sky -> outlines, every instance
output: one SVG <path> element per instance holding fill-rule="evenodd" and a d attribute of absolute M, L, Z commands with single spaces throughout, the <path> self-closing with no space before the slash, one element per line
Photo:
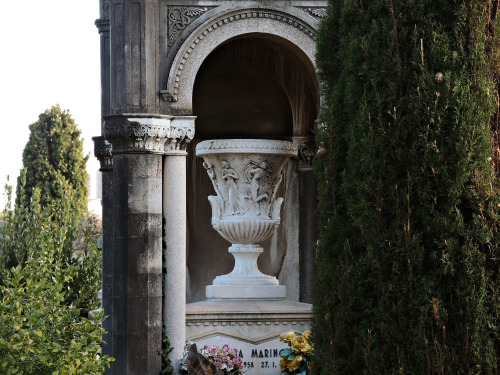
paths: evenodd
<path fill-rule="evenodd" d="M 99 164 L 93 153 L 92 137 L 100 135 L 100 38 L 94 22 L 99 16 L 99 0 L 24 0 L 10 1 L 2 0 L 0 7 L 0 94 L 1 112 L 0 127 L 2 136 L 0 146 L 0 212 L 5 204 L 3 189 L 9 174 L 11 182 L 14 186 L 22 166 L 22 153 L 29 137 L 29 125 L 37 121 L 38 115 L 56 104 L 69 111 L 82 133 L 84 140 L 84 154 L 91 153 L 87 167 L 89 173 L 96 174 Z"/>

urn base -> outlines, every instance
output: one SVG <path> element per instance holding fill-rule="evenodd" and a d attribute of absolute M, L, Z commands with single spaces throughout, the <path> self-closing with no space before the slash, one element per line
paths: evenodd
<path fill-rule="evenodd" d="M 262 300 L 281 300 L 286 298 L 286 286 L 282 285 L 208 285 L 206 288 L 206 299 L 229 299 Z"/>

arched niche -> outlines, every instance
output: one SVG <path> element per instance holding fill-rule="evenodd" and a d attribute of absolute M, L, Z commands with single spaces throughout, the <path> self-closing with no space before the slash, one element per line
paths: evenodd
<path fill-rule="evenodd" d="M 317 80 L 310 78 L 314 73 L 311 65 L 306 63 L 283 39 L 265 34 L 252 33 L 227 40 L 208 55 L 200 66 L 193 83 L 192 113 L 197 116 L 195 138 L 188 147 L 188 270 L 190 279 L 188 303 L 204 299 L 205 286 L 211 284 L 214 277 L 230 272 L 234 264 L 233 257 L 226 251 L 230 245 L 210 226 L 211 211 L 207 196 L 215 193 L 200 159 L 194 156 L 195 145 L 205 139 L 228 138 L 257 138 L 293 140 L 294 137 L 311 135 L 312 127 L 317 115 Z M 300 202 L 299 179 L 296 169 L 296 161 L 291 160 L 287 165 L 279 194 L 285 196 L 285 204 L 282 210 L 282 224 L 271 238 L 262 244 L 265 250 L 259 257 L 259 267 L 264 273 L 275 276 L 288 287 L 288 299 L 300 300 L 300 223 L 299 216 Z"/>
<path fill-rule="evenodd" d="M 319 98 L 315 73 L 315 50 L 316 46 L 315 35 L 318 24 L 317 20 L 298 10 L 290 9 L 286 12 L 282 8 L 269 7 L 247 8 L 243 6 L 232 6 L 229 10 L 222 12 L 198 25 L 183 42 L 176 52 L 170 67 L 166 89 L 161 91 L 162 98 L 169 103 L 167 111 L 171 114 L 193 115 L 193 93 L 194 83 L 199 69 L 208 56 L 221 45 L 233 39 L 253 37 L 252 35 L 264 36 L 269 40 L 276 40 L 278 44 L 287 48 L 295 58 L 300 60 L 306 68 L 307 80 L 315 84 L 316 89 L 315 101 L 319 103 Z"/>

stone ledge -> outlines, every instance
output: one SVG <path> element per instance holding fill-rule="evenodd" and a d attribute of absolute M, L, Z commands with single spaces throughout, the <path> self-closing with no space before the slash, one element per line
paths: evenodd
<path fill-rule="evenodd" d="M 253 344 L 257 344 L 279 338 L 280 334 L 286 331 L 293 331 L 300 333 L 310 328 L 312 319 L 312 305 L 286 300 L 275 301 L 257 300 L 253 301 L 243 300 L 207 300 L 186 305 L 186 339 L 195 341 L 209 339 L 216 336 L 230 337 Z"/>
<path fill-rule="evenodd" d="M 286 286 L 282 285 L 232 285 L 208 285 L 206 288 L 206 297 L 212 299 L 225 299 L 244 298 L 250 300 L 270 299 L 276 301 L 286 298 Z M 223 282 L 220 279 L 219 282 Z"/>
<path fill-rule="evenodd" d="M 312 318 L 312 305 L 288 300 L 256 300 L 252 301 L 246 300 L 207 300 L 205 301 L 197 302 L 186 305 L 186 324 L 198 322 L 244 322 L 252 321 L 269 322 L 273 322 L 296 321 L 310 321 Z"/>

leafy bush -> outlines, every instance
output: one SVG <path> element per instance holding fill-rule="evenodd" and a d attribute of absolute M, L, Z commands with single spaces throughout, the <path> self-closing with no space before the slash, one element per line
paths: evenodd
<path fill-rule="evenodd" d="M 72 218 L 69 201 L 73 192 L 62 179 L 58 188 L 64 192 L 63 199 L 42 208 L 40 204 L 40 190 L 35 189 L 29 207 L 17 206 L 12 213 L 9 205 L 4 212 L 5 223 L 0 240 L 0 270 L 1 274 L 0 297 L 0 374 L 100 374 L 111 361 L 110 356 L 99 356 L 104 330 L 84 317 L 87 311 L 97 307 L 97 291 L 100 287 L 100 252 L 96 245 L 96 236 L 85 229 L 79 248 L 74 246 L 77 234 L 82 232 Z M 102 312 L 95 320 L 102 319 Z"/>
<path fill-rule="evenodd" d="M 101 250 L 98 246 L 98 239 L 101 234 L 101 227 L 94 217 L 88 214 L 82 218 L 75 216 L 72 202 L 75 198 L 75 193 L 70 184 L 63 179 L 55 183 L 55 189 L 62 199 L 55 199 L 48 205 L 42 206 L 40 198 L 40 190 L 35 189 L 29 206 L 17 204 L 11 212 L 11 196 L 12 188 L 7 185 L 6 190 L 8 204 L 3 212 L 5 223 L 1 231 L 0 244 L 0 271 L 18 266 L 24 267 L 28 256 L 40 244 L 35 242 L 42 231 L 46 230 L 51 233 L 51 240 L 58 251 L 53 255 L 66 268 L 70 268 L 75 271 L 71 278 L 65 282 L 66 304 L 72 304 L 77 308 L 81 309 L 82 316 L 88 316 L 88 312 L 99 307 L 97 293 L 100 288 L 101 276 Z M 25 184 L 24 171 L 21 172 L 20 184 Z M 19 190 L 22 195 L 27 190 L 23 188 Z"/>

